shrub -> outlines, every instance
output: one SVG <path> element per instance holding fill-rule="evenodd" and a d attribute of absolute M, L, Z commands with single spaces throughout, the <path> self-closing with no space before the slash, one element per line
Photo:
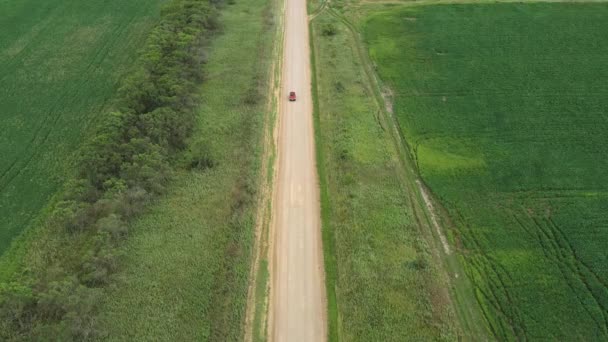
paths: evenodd
<path fill-rule="evenodd" d="M 329 24 L 324 25 L 322 29 L 322 35 L 325 36 L 333 36 L 337 34 L 337 30 L 336 26 L 332 23 L 327 23 Z"/>

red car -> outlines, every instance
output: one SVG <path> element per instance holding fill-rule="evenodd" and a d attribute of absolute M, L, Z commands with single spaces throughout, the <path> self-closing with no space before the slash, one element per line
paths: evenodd
<path fill-rule="evenodd" d="M 289 94 L 289 101 L 296 101 L 296 93 L 293 91 L 292 90 Z"/>

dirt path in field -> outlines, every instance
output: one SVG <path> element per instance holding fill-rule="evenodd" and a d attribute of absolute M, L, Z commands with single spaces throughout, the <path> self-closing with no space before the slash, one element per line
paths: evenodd
<path fill-rule="evenodd" d="M 292 342 L 303 341 L 320 342 L 326 340 L 326 310 L 322 247 L 320 225 L 320 208 L 318 182 L 316 171 L 311 89 L 309 40 L 306 0 L 286 0 L 282 77 L 278 135 L 278 152 L 277 174 L 273 207 L 273 228 L 274 232 L 271 273 L 271 296 L 269 330 L 269 340 L 280 342 L 287 341 Z M 288 95 L 291 90 L 297 92 L 297 102 L 288 102 Z"/>
<path fill-rule="evenodd" d="M 448 256 L 450 253 L 450 247 L 445 236 L 441 227 L 438 222 L 433 203 L 428 194 L 421 181 L 417 179 L 416 183 L 422 196 L 424 202 L 427 208 L 427 210 L 430 215 L 430 219 L 433 226 L 438 236 L 445 252 Z"/>

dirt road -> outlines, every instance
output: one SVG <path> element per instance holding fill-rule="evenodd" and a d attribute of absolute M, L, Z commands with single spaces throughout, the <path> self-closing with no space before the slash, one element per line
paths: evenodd
<path fill-rule="evenodd" d="M 316 173 L 312 108 L 308 28 L 306 0 L 286 0 L 282 86 L 278 140 L 279 157 L 273 209 L 274 213 L 274 231 L 270 318 L 270 339 L 276 342 L 321 341 L 326 340 L 326 314 L 324 277 L 320 227 L 320 211 L 318 182 Z M 288 95 L 291 90 L 297 92 L 297 102 L 288 102 Z"/>

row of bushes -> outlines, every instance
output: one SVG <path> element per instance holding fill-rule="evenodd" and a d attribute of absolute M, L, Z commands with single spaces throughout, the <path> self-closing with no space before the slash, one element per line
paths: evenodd
<path fill-rule="evenodd" d="M 205 43 L 218 29 L 217 15 L 219 2 L 213 0 L 173 0 L 162 9 L 160 21 L 150 34 L 136 68 L 124 82 L 118 93 L 113 112 L 106 114 L 96 133 L 80 151 L 78 176 L 67 184 L 62 200 L 58 203 L 47 225 L 60 228 L 58 233 L 65 235 L 66 247 L 71 253 L 56 253 L 61 256 L 48 261 L 45 270 L 23 276 L 9 284 L 0 284 L 0 340 L 33 339 L 86 340 L 103 334 L 95 323 L 95 309 L 102 292 L 119 266 L 118 245 L 127 234 L 128 222 L 140 213 L 151 198 L 163 192 L 170 177 L 175 154 L 186 147 L 186 140 L 191 133 L 200 97 L 197 90 L 203 79 L 203 65 L 205 61 Z M 193 167 L 206 167 L 213 164 L 206 155 L 194 155 Z"/>

